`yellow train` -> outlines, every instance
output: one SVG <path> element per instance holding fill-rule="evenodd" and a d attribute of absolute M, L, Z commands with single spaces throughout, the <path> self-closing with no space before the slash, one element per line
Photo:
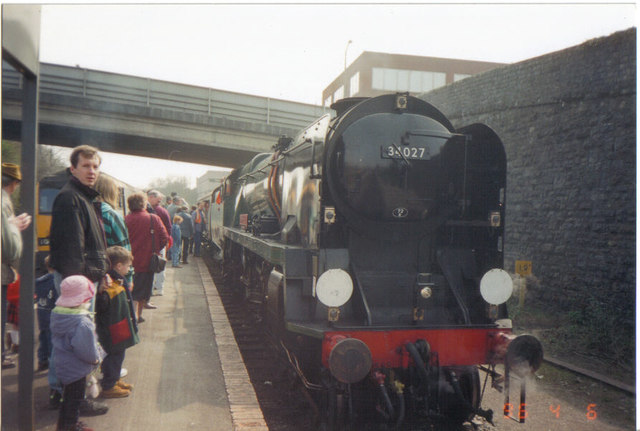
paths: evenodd
<path fill-rule="evenodd" d="M 46 272 L 43 261 L 50 249 L 49 244 L 49 240 L 51 221 L 51 213 L 54 200 L 61 189 L 66 183 L 70 176 L 70 172 L 66 169 L 41 179 L 38 185 L 37 190 L 36 228 L 37 236 L 36 263 L 36 270 L 37 274 L 42 274 Z M 129 195 L 139 190 L 130 185 L 119 180 L 105 173 L 99 174 L 106 176 L 114 180 L 118 186 L 118 198 L 116 210 L 120 212 L 124 217 L 127 213 L 126 200 Z"/>

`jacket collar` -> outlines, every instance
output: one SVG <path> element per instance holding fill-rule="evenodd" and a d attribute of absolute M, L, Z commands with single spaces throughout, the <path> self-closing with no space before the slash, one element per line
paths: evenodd
<path fill-rule="evenodd" d="M 115 270 L 111 269 L 108 272 L 108 273 L 112 280 L 120 282 L 122 284 L 124 277 L 117 273 Z"/>
<path fill-rule="evenodd" d="M 77 189 L 90 200 L 92 200 L 100 194 L 94 189 L 81 183 L 75 176 L 71 175 L 70 179 L 70 183 Z"/>

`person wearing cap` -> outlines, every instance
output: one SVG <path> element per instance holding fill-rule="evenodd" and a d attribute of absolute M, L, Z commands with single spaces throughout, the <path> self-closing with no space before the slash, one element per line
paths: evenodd
<path fill-rule="evenodd" d="M 14 282 L 17 277 L 17 265 L 22 253 L 22 244 L 21 231 L 27 228 L 31 222 L 31 217 L 25 213 L 15 217 L 11 196 L 22 180 L 19 166 L 12 163 L 2 163 L 2 196 L 1 200 L 2 206 L 2 230 L 1 237 L 2 243 L 1 294 L 1 336 L 0 340 L 4 340 L 7 317 L 7 295 L 8 285 Z M 5 345 L 2 341 L 2 369 L 15 367 L 15 363 L 5 356 Z"/>
<path fill-rule="evenodd" d="M 57 431 L 92 431 L 79 421 L 80 406 L 85 397 L 86 377 L 98 367 L 105 355 L 98 343 L 96 332 L 96 328 L 89 311 L 91 301 L 95 293 L 95 286 L 87 277 L 80 275 L 72 275 L 62 280 L 60 287 L 60 295 L 52 312 L 50 325 L 54 355 L 54 361 L 58 378 L 63 385 L 63 394 L 57 426 Z"/>

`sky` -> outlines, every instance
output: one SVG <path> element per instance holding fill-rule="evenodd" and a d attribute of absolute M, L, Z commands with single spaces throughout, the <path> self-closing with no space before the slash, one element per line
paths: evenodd
<path fill-rule="evenodd" d="M 624 3 L 560 3 L 410 4 L 335 3 L 327 4 L 135 4 L 84 4 L 46 5 L 42 6 L 40 61 L 151 78 L 255 95 L 320 105 L 322 90 L 348 65 L 364 51 L 370 51 L 497 62 L 514 63 L 579 44 L 587 40 L 636 26 L 637 13 L 635 1 Z M 165 172 L 169 175 L 188 176 L 193 181 L 212 167 L 174 162 L 162 164 L 151 159 L 105 154 L 103 170 L 135 186 L 144 188 L 155 175 L 149 172 Z"/>

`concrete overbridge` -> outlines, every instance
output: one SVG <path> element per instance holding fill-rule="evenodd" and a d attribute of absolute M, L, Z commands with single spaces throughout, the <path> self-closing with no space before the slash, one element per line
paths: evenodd
<path fill-rule="evenodd" d="M 258 153 L 269 151 L 281 135 L 293 136 L 301 129 L 329 110 L 319 106 L 132 76 L 45 63 L 41 63 L 39 89 L 39 144 L 69 147 L 85 144 L 96 146 L 103 151 L 236 168 Z M 3 61 L 2 78 L 2 139 L 20 140 L 22 101 L 21 75 Z"/>

